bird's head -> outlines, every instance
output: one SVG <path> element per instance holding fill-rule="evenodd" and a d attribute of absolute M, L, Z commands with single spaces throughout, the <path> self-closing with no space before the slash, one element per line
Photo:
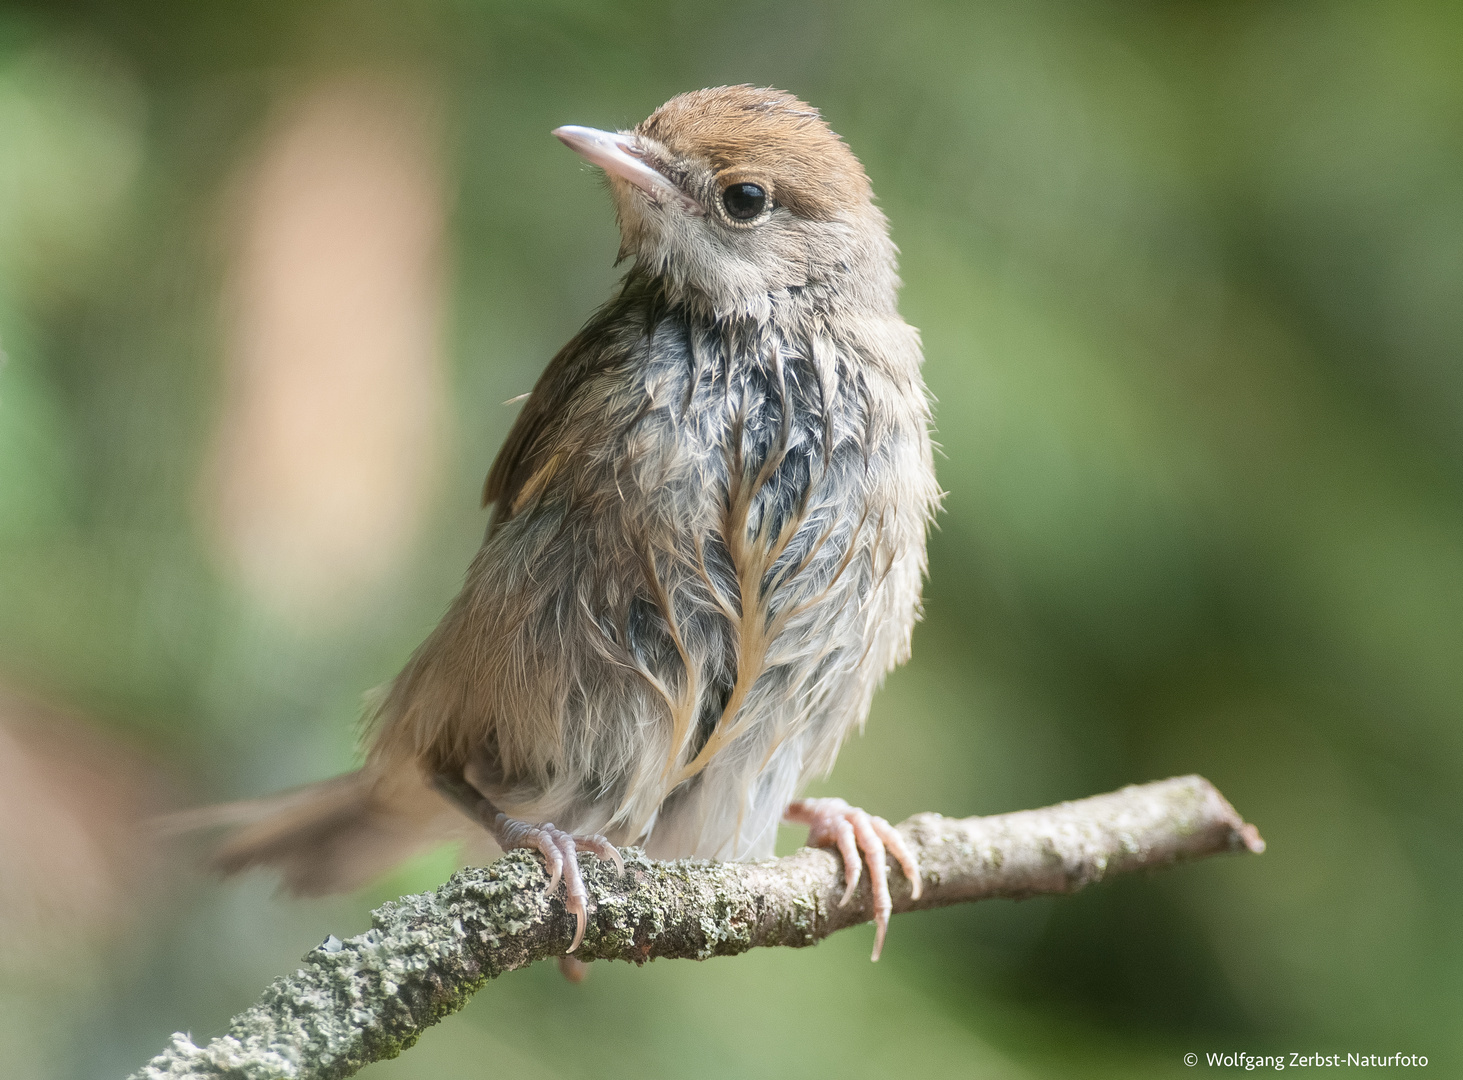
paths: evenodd
<path fill-rule="evenodd" d="M 886 219 L 874 205 L 869 181 L 856 157 L 813 108 L 785 92 L 743 85 L 695 91 L 673 98 L 633 130 L 614 132 L 566 125 L 554 132 L 566 145 L 606 172 L 623 236 L 620 253 L 679 293 L 703 302 L 716 316 L 743 315 L 765 320 L 790 297 L 827 308 L 892 309 L 897 281 Z"/>

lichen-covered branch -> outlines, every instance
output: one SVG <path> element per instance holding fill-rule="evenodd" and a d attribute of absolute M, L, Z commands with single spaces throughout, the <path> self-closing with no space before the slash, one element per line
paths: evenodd
<path fill-rule="evenodd" d="M 519 850 L 486 867 L 462 870 L 434 892 L 400 898 L 372 913 L 372 929 L 342 943 L 333 937 L 306 957 L 302 969 L 271 984 L 257 1003 L 234 1019 L 227 1034 L 199 1047 L 181 1033 L 131 1080 L 340 1078 L 411 1046 L 423 1030 L 461 1007 L 489 978 L 566 952 L 575 926 L 558 897 L 545 897 L 546 874 L 539 857 Z M 1263 851 L 1263 841 L 1207 780 L 1190 775 L 1041 809 L 983 818 L 949 819 L 926 812 L 899 825 L 919 859 L 924 893 L 912 903 L 910 883 L 893 869 L 894 912 L 990 898 L 1073 892 L 1109 875 L 1232 851 Z M 805 848 L 783 859 L 755 864 L 650 861 L 632 848 L 625 851 L 626 875 L 585 856 L 586 880 L 596 907 L 577 955 L 584 960 L 704 959 L 764 946 L 806 946 L 871 917 L 867 875 L 853 900 L 841 907 L 842 868 L 836 853 Z"/>

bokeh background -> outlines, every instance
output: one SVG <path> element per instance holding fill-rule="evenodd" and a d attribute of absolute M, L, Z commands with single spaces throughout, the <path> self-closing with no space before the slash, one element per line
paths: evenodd
<path fill-rule="evenodd" d="M 219 884 L 197 871 L 197 845 L 152 843 L 139 823 L 165 808 L 263 793 L 349 768 L 362 693 L 389 678 L 448 602 L 484 527 L 476 493 L 520 395 L 616 280 L 613 217 L 597 178 L 547 134 L 558 123 L 628 126 L 677 91 L 735 81 L 775 84 L 813 101 L 865 161 L 902 251 L 904 314 L 924 331 L 948 501 L 933 541 L 927 612 L 910 665 L 892 678 L 825 788 L 895 819 L 926 808 L 959 815 L 1024 808 L 1190 771 L 1207 774 L 1266 835 L 1270 851 L 1107 884 L 1073 898 L 994 903 L 897 919 L 881 963 L 867 963 L 870 930 L 845 933 L 814 950 L 635 968 L 600 965 L 577 987 L 546 966 L 504 978 L 371 1077 L 1182 1076 L 1185 1051 L 1420 1053 L 1445 1075 L 1463 1075 L 1463 800 L 1463 6 L 1439 2 L 740 3 L 653 2 L 10 0 L 0 3 L 0 756 L 0 1061 L 16 1080 L 123 1076 L 184 1029 L 201 1042 L 328 933 L 359 933 L 372 904 L 443 880 L 453 853 L 433 852 L 358 896 L 304 903 L 279 899 L 263 877 Z"/>

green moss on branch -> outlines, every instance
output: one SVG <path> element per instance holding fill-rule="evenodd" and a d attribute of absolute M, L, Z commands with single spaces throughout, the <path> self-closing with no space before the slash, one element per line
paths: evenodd
<path fill-rule="evenodd" d="M 343 942 L 332 937 L 305 957 L 303 968 L 270 984 L 258 1002 L 234 1019 L 227 1034 L 199 1048 L 183 1033 L 130 1080 L 334 1080 L 409 1048 L 425 1029 L 461 1007 L 487 980 L 543 959 L 565 955 L 575 926 L 560 899 L 543 895 L 547 878 L 540 858 L 519 850 L 484 868 L 463 869 L 436 891 L 401 898 L 372 912 L 372 929 Z M 1233 851 L 1262 851 L 1264 842 L 1207 780 L 1189 775 L 1052 807 L 984 818 L 950 819 L 923 813 L 900 825 L 920 862 L 923 894 L 917 902 L 897 868 L 891 869 L 894 912 L 985 899 L 1071 892 L 1114 874 Z M 804 947 L 872 917 L 867 875 L 849 905 L 837 904 L 843 890 L 841 860 L 833 852 L 805 848 L 783 859 L 755 864 L 651 861 L 634 848 L 624 850 L 626 874 L 584 855 L 585 876 L 595 908 L 577 956 L 585 960 L 707 959 L 767 946 Z"/>

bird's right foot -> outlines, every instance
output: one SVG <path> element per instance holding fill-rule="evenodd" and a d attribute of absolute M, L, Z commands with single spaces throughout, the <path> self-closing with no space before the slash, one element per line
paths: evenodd
<path fill-rule="evenodd" d="M 567 910 L 576 917 L 576 931 L 568 953 L 574 952 L 582 942 L 590 908 L 588 895 L 577 859 L 579 849 L 587 850 L 603 860 L 613 862 L 620 874 L 624 874 L 624 863 L 617 849 L 602 834 L 576 835 L 559 829 L 552 823 L 535 824 L 519 820 L 499 812 L 489 827 L 500 847 L 505 851 L 522 848 L 538 851 L 544 858 L 550 873 L 550 880 L 545 892 L 546 896 L 555 892 L 562 877 L 565 888 Z"/>
<path fill-rule="evenodd" d="M 577 860 L 578 849 L 582 848 L 604 860 L 613 862 L 620 874 L 624 873 L 624 863 L 617 849 L 602 834 L 578 835 L 560 830 L 552 823 L 535 824 L 511 817 L 500 811 L 460 773 L 442 772 L 433 777 L 434 786 L 446 797 L 488 830 L 503 851 L 521 848 L 538 851 L 544 858 L 551 877 L 544 894 L 552 895 L 562 878 L 565 885 L 567 910 L 576 918 L 576 931 L 568 952 L 572 953 L 582 943 L 589 911 L 589 898 Z"/>

